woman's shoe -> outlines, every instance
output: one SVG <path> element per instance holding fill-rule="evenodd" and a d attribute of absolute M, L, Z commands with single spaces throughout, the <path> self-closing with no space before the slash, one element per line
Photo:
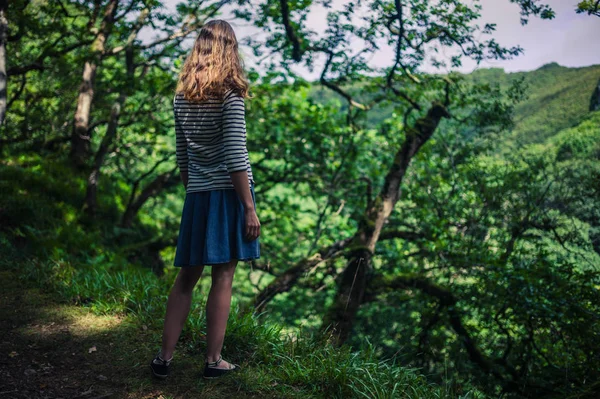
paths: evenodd
<path fill-rule="evenodd" d="M 218 360 L 214 362 L 205 362 L 205 366 L 203 374 L 203 378 L 208 379 L 213 379 L 218 378 L 226 374 L 236 371 L 240 370 L 240 366 L 236 364 L 230 364 L 230 368 L 226 369 L 216 367 L 222 362 L 222 356 L 220 355 Z"/>
<path fill-rule="evenodd" d="M 161 358 L 160 355 L 160 349 L 155 358 L 150 362 L 150 367 L 154 376 L 161 379 L 165 379 L 168 375 L 171 367 L 172 358 L 168 361 Z"/>

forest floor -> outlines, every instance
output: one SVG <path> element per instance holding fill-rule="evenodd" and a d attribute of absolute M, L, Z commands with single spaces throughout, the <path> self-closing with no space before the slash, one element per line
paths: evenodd
<path fill-rule="evenodd" d="M 13 271 L 1 270 L 0 275 L 2 286 L 0 297 L 0 398 L 84 398 L 89 399 L 112 398 L 166 398 L 231 397 L 242 398 L 248 395 L 218 381 L 206 381 L 201 378 L 203 356 L 183 356 L 174 363 L 172 373 L 164 382 L 151 377 L 149 363 L 158 348 L 154 333 L 128 317 L 111 315 L 99 317 L 84 307 L 59 302 L 52 296 L 24 283 Z"/>

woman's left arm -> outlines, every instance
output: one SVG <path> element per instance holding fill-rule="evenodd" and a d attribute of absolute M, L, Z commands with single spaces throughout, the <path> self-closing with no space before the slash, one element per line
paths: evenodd
<path fill-rule="evenodd" d="M 174 98 L 173 103 L 173 111 L 175 124 L 176 146 L 176 161 L 180 171 L 181 178 L 185 188 L 187 189 L 188 179 L 188 160 L 187 145 L 187 141 L 184 134 L 183 128 L 177 114 L 176 105 L 176 98 Z"/>

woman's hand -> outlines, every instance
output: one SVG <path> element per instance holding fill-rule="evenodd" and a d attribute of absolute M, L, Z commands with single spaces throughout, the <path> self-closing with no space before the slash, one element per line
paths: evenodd
<path fill-rule="evenodd" d="M 187 189 L 188 181 L 188 177 L 189 177 L 188 173 L 189 173 L 187 170 L 185 171 L 180 172 L 181 179 L 183 183 L 185 189 Z"/>
<path fill-rule="evenodd" d="M 260 233 L 260 223 L 254 207 L 245 209 L 245 235 L 247 240 L 252 241 L 259 237 Z"/>

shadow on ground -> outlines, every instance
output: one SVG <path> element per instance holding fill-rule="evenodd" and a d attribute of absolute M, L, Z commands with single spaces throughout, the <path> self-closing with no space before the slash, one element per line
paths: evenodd
<path fill-rule="evenodd" d="M 221 384 L 217 381 L 204 381 L 200 376 L 203 358 L 201 354 L 183 354 L 174 362 L 173 373 L 166 381 L 156 380 L 150 376 L 149 362 L 157 349 L 160 335 L 122 316 L 101 316 L 93 314 L 89 309 L 66 303 L 57 303 L 55 299 L 36 288 L 25 286 L 12 271 L 0 271 L 3 288 L 0 298 L 0 337 L 0 398 L 86 398 L 90 399 L 109 398 L 195 398 L 212 396 L 244 398 L 248 396 L 228 384 Z"/>

